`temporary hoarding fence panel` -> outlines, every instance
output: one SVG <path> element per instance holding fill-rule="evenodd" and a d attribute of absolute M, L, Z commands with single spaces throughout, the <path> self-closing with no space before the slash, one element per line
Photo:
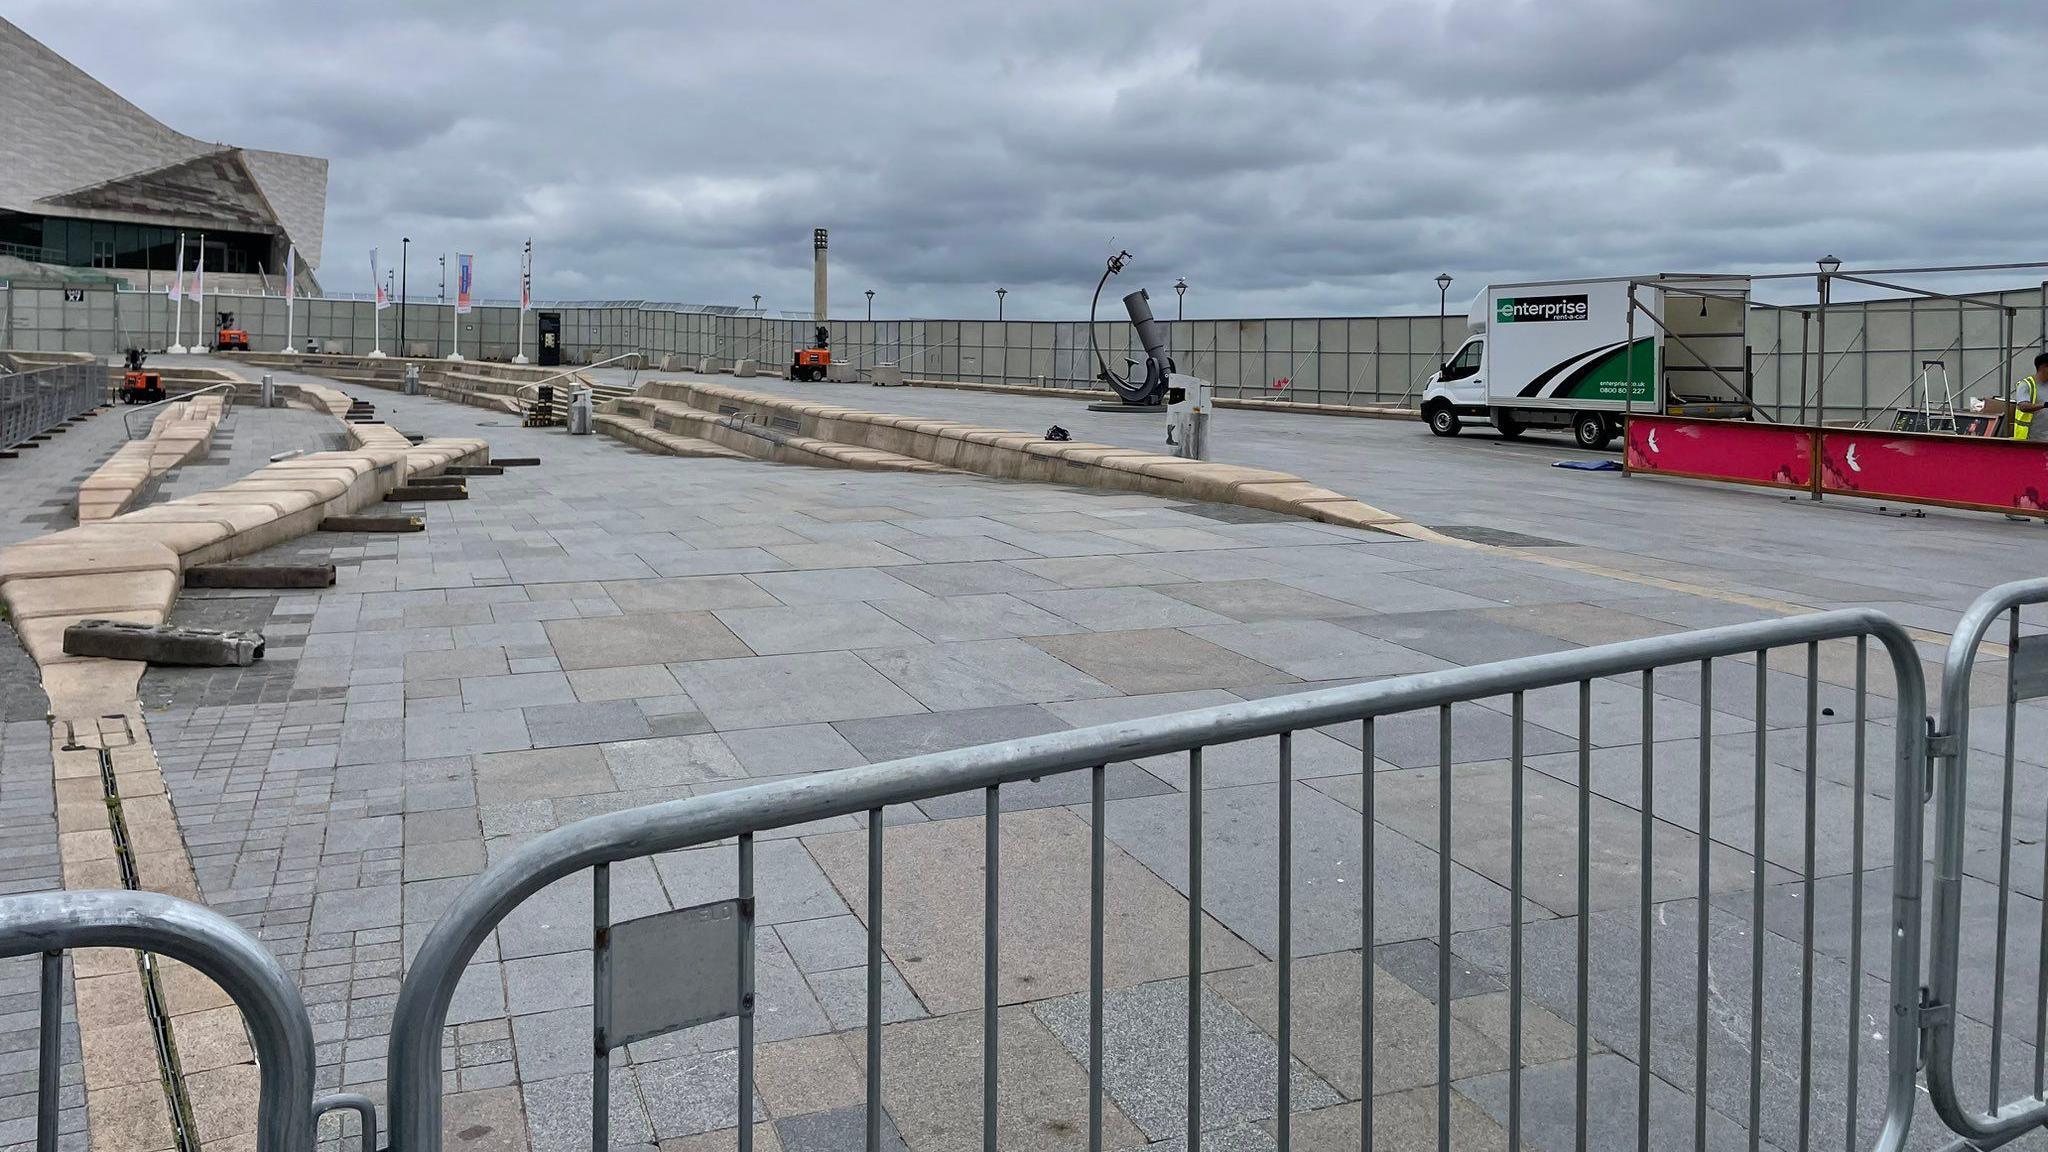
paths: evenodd
<path fill-rule="evenodd" d="M 1771 488 L 1806 490 L 1811 484 L 1814 439 L 1811 428 L 1734 420 L 1716 420 L 1636 414 L 1626 418 L 1624 464 L 1627 472 L 1729 482 Z"/>

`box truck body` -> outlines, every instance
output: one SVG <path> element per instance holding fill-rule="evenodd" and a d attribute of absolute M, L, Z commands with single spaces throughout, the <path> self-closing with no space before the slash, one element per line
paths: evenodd
<path fill-rule="evenodd" d="M 1736 416 L 1748 414 L 1747 278 L 1722 276 L 1660 277 L 1491 285 L 1475 298 L 1467 321 L 1472 334 L 1431 380 L 1423 396 L 1422 415 L 1437 435 L 1455 435 L 1468 419 L 1486 419 L 1510 439 L 1528 428 L 1570 429 L 1581 447 L 1602 448 L 1619 432 L 1622 416 L 1629 410 Z"/>

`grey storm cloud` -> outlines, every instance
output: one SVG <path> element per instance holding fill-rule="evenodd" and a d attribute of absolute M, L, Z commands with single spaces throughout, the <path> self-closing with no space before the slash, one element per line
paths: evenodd
<path fill-rule="evenodd" d="M 1193 315 L 1351 314 L 1432 309 L 1437 271 L 1475 289 L 1489 280 L 1648 271 L 1798 269 L 1830 249 L 1855 263 L 1957 263 L 2026 260 L 2048 221 L 2048 143 L 2033 123 L 2048 5 L 2014 0 L 1715 0 L 1395 0 L 1132 5 L 1089 2 L 707 5 L 625 0 L 306 4 L 267 0 L 17 0 L 10 18 L 174 127 L 212 140 L 327 156 L 332 162 L 322 281 L 336 292 L 367 289 L 366 249 L 413 237 L 417 265 L 444 251 L 475 250 L 484 293 L 511 295 L 520 243 L 534 238 L 541 297 L 660 299 L 807 309 L 811 227 L 833 229 L 835 312 L 855 315 L 872 286 L 880 315 L 988 315 L 1000 284 L 1012 316 L 1079 316 L 1112 245 L 1139 254 L 1125 279 L 1160 291 L 1184 274 Z"/>

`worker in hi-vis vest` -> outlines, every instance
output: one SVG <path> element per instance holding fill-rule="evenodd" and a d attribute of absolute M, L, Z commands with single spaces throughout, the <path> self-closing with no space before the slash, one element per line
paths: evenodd
<path fill-rule="evenodd" d="M 2016 440 L 2029 440 L 2036 413 L 2048 406 L 2042 399 L 2042 378 L 2048 375 L 2048 351 L 2036 355 L 2033 362 L 2034 372 L 2016 383 L 2009 398 L 2012 409 L 2012 438 Z"/>

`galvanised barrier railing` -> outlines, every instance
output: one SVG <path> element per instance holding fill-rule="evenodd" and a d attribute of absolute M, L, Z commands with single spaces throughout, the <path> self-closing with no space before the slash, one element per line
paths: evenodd
<path fill-rule="evenodd" d="M 1764 841 L 1773 652 L 1805 649 L 1804 835 L 1797 1098 L 1788 1121 L 1774 1102 L 1771 1140 L 1809 1147 L 1814 1112 L 1816 832 L 1821 645 L 1847 640 L 1854 648 L 1856 739 L 1851 973 L 1861 969 L 1867 643 L 1884 648 L 1899 715 L 1923 715 L 1926 698 L 1917 651 L 1898 624 L 1875 611 L 1842 611 L 1690 632 L 1008 741 L 600 815 L 535 838 L 466 887 L 426 939 L 398 995 L 387 1062 L 392 1146 L 405 1152 L 440 1152 L 442 1136 L 442 1036 L 457 984 L 471 958 L 509 912 L 550 884 L 589 869 L 593 886 L 593 1149 L 608 1147 L 610 1051 L 629 1042 L 726 1017 L 737 1018 L 738 1147 L 752 1146 L 754 852 L 757 834 L 835 816 L 867 818 L 866 1147 L 882 1147 L 884 807 L 979 790 L 985 807 L 982 1041 L 982 1147 L 997 1147 L 1001 789 L 1063 773 L 1089 773 L 1091 826 L 1088 1147 L 1102 1147 L 1106 767 L 1116 762 L 1185 753 L 1188 778 L 1186 1100 L 1188 1148 L 1202 1146 L 1202 1089 L 1203 751 L 1219 744 L 1276 737 L 1278 969 L 1276 1117 L 1291 1116 L 1294 733 L 1336 724 L 1360 724 L 1363 859 L 1374 860 L 1375 722 L 1398 714 L 1435 711 L 1439 722 L 1436 939 L 1437 1147 L 1449 1149 L 1452 1125 L 1452 963 L 1454 852 L 1454 705 L 1504 696 L 1511 702 L 1507 980 L 1509 989 L 1507 1143 L 1522 1147 L 1525 954 L 1526 710 L 1531 693 L 1576 687 L 1580 784 L 1592 780 L 1592 697 L 1615 676 L 1641 677 L 1639 861 L 1632 909 L 1637 916 L 1634 1145 L 1651 1149 L 1654 1066 L 1652 918 L 1661 883 L 1669 910 L 1672 882 L 1653 861 L 1659 824 L 1654 763 L 1658 672 L 1683 685 L 1696 673 L 1700 739 L 1696 893 L 1711 893 L 1717 853 L 1711 822 L 1716 679 L 1746 681 L 1741 662 L 1753 662 L 1755 744 L 1746 1101 L 1752 1147 L 1764 1128 L 1766 874 L 1778 873 Z M 1915 1106 L 1922 806 L 1893 804 L 1889 1036 L 1882 1115 L 1861 1126 L 1856 1075 L 1863 1043 L 1856 978 L 1847 1021 L 1846 1146 L 1858 1147 L 1868 1126 L 1879 1149 L 1903 1146 Z M 610 864 L 715 843 L 735 837 L 736 898 L 619 924 L 609 922 Z M 1575 990 L 1560 1014 L 1575 1021 L 1574 1111 L 1578 1148 L 1617 1146 L 1589 1139 L 1589 1058 L 1592 1003 L 1593 788 L 1577 789 Z M 1712 1097 L 1728 1091 L 1709 1079 L 1710 949 L 1712 899 L 1697 898 L 1691 1129 L 1704 1148 Z M 1371 868 L 1361 889 L 1363 1141 L 1372 1140 L 1374 890 Z M 1925 777 L 1925 733 L 1917 723 L 1896 724 L 1890 795 L 1919 797 Z M 1601 867 L 1624 845 L 1602 840 Z M 1290 1147 L 1290 1124 L 1279 1123 L 1279 1147 Z"/>
<path fill-rule="evenodd" d="M 0 375 L 0 449 L 10 448 L 99 406 L 106 400 L 106 369 L 97 362 L 61 365 L 27 372 Z"/>
<path fill-rule="evenodd" d="M 882 1133 L 885 807 L 978 790 L 984 799 L 982 1147 L 997 1142 L 1002 789 L 1060 774 L 1086 773 L 1089 784 L 1088 1147 L 1103 1142 L 1107 766 L 1144 757 L 1186 756 L 1186 1125 L 1192 1148 L 1204 1132 L 1201 1058 L 1205 752 L 1225 744 L 1271 739 L 1279 799 L 1273 837 L 1277 1033 L 1273 1115 L 1292 1116 L 1296 736 L 1311 729 L 1358 725 L 1361 1147 L 1372 1147 L 1375 1023 L 1376 827 L 1400 819 L 1429 848 L 1412 808 L 1377 806 L 1379 731 L 1408 715 L 1436 719 L 1436 765 L 1386 747 L 1418 766 L 1391 781 L 1434 779 L 1434 949 L 1437 1147 L 1448 1148 L 1452 1131 L 1452 950 L 1508 986 L 1505 1133 L 1520 1147 L 1531 1100 L 1552 1116 L 1571 1108 L 1576 1148 L 1648 1148 L 1730 1142 L 1729 1125 L 1745 1128 L 1748 1146 L 1901 1149 L 1915 1115 L 1919 1056 L 1926 1051 L 1932 1106 L 1943 1121 L 1988 1146 L 2041 1123 L 2036 1099 L 1979 1117 L 1955 1103 L 1953 1077 L 1962 796 L 1969 659 L 1992 620 L 2020 604 L 2048 601 L 2048 580 L 1994 590 L 1965 620 L 1951 654 L 1941 730 L 1930 738 L 1920 657 L 1907 633 L 1878 611 L 1839 611 L 1668 635 L 1008 741 L 599 815 L 535 838 L 471 883 L 432 929 L 403 981 L 391 1026 L 387 1081 L 393 1150 L 439 1152 L 442 1136 L 442 1042 L 451 1000 L 468 961 L 506 916 L 547 885 L 589 869 L 593 895 L 592 1147 L 608 1147 L 610 1053 L 625 1044 L 719 1019 L 737 1020 L 738 1146 L 752 1144 L 754 843 L 758 834 L 837 816 L 866 816 L 866 1146 L 879 1147 Z M 240 929 L 206 909 L 146 893 L 63 893 L 0 899 L 0 957 L 95 945 L 144 948 L 188 961 L 224 986 L 247 1017 L 264 1076 L 258 1152 L 306 1152 L 321 1111 L 369 1106 L 359 1095 L 311 1100 L 311 1037 L 303 1006 L 276 964 Z M 611 864 L 730 839 L 737 867 L 734 898 L 615 923 L 609 918 Z M 1921 987 L 1922 847 L 1930 742 L 1944 757 L 1932 980 Z M 1571 1027 L 1570 1075 L 1524 1080 L 1530 998 Z M 1865 1013 L 1864 884 L 1889 872 L 1882 1013 Z M 1454 889 L 1474 871 L 1505 872 L 1505 923 L 1454 935 Z M 1474 703 L 1505 698 L 1507 726 L 1477 764 L 1454 753 Z M 44 962 L 44 1106 L 55 1108 L 55 1010 L 62 965 Z M 1537 766 L 1525 755 L 1533 710 L 1551 735 L 1576 729 L 1576 741 Z M 1593 1030 L 1635 1073 L 1591 1085 Z M 1459 787 L 1475 768 L 1505 770 L 1506 797 Z M 1890 723 L 1891 769 L 1867 764 L 1865 735 Z M 1533 893 L 1564 909 L 1532 939 L 1524 904 Z M 1862 1090 L 1865 1044 L 1882 1040 L 1882 1092 Z M 2014 637 L 2016 700 L 2034 684 L 2029 644 Z M 1697 739 L 1675 765 L 1656 754 L 1673 729 Z M 1530 873 L 1528 859 L 1550 832 L 1566 847 Z M 1868 812 L 1890 806 L 1890 838 L 1867 836 Z M 1660 1014 L 1652 993 L 1668 982 L 1686 996 Z M 1816 915 L 1825 895 L 1829 928 L 1847 942 L 1822 941 Z M 1850 837 L 1821 844 L 1822 812 Z M 1689 1084 L 1689 1108 L 1668 1095 Z M 1767 1028 L 1766 989 L 1779 1001 Z"/>
<path fill-rule="evenodd" d="M 2023 635 L 2019 613 L 2024 606 L 2048 603 L 2048 578 L 2002 584 L 1979 597 L 1960 619 L 1947 652 L 1937 729 L 1929 749 L 1940 769 L 1935 777 L 1936 837 L 1930 980 L 1923 1010 L 1928 1091 L 1943 1122 L 1978 1148 L 1989 1150 L 2048 1123 L 2048 925 L 2048 847 L 2043 848 L 2030 897 L 2040 913 L 2031 938 L 2036 947 L 2019 958 L 2034 976 L 2032 994 L 2008 991 L 2015 891 L 2014 858 L 2022 844 L 2048 843 L 2038 819 L 2028 820 L 2034 831 L 2014 841 L 2017 778 L 2043 759 L 2042 733 L 2034 719 L 2023 733 L 2021 701 L 2048 696 L 2048 635 Z M 1966 884 L 1986 882 L 1970 875 L 1970 771 L 1972 755 L 1993 749 L 1972 746 L 1973 679 L 1979 652 L 2001 622 L 2006 655 L 2002 701 L 1990 707 L 2002 722 L 1996 745 L 1999 766 L 1995 887 L 1976 896 L 1992 907 L 1989 939 L 1981 935 L 1984 923 L 1966 918 Z M 1968 972 L 1976 993 L 1988 994 L 1989 1048 L 1983 1110 L 1965 1102 L 1963 1080 L 1977 1071 L 1957 1067 L 1959 992 L 1968 956 L 1980 962 Z M 2028 1091 L 2009 1099 L 2006 1094 L 2007 1030 L 2031 1024 L 2033 1056 Z M 1985 989 L 1981 960 L 1991 960 L 1990 985 Z M 1965 953 L 1965 928 L 1977 929 Z M 2022 739 L 2028 743 L 2028 757 L 2019 756 Z M 2031 998 L 2031 1012 L 2018 1014 Z"/>

